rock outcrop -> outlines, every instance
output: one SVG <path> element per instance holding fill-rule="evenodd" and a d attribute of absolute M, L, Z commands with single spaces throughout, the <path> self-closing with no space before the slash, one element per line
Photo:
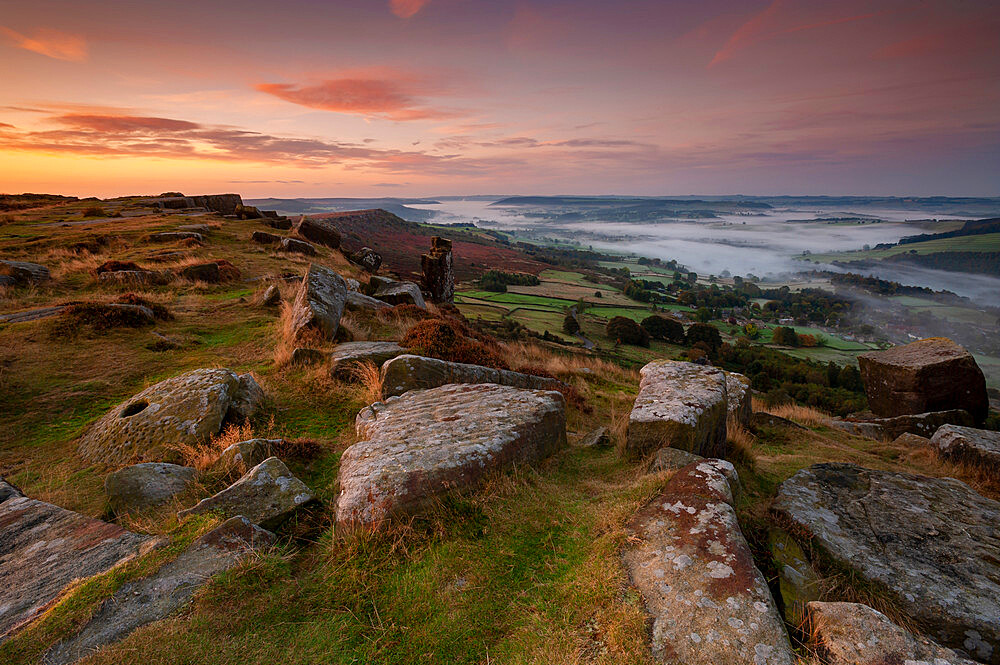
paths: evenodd
<path fill-rule="evenodd" d="M 792 526 L 791 532 L 808 536 L 811 547 L 838 566 L 854 570 L 861 579 L 882 589 L 930 636 L 949 647 L 962 649 L 986 663 L 1000 664 L 1000 543 L 996 530 L 1000 520 L 1000 503 L 983 497 L 956 479 L 926 477 L 912 474 L 877 471 L 846 464 L 827 463 L 802 470 L 782 484 L 772 507 L 779 519 Z"/>
<path fill-rule="evenodd" d="M 81 439 L 78 448 L 80 455 L 89 461 L 114 465 L 128 464 L 137 461 L 175 461 L 179 459 L 178 448 L 183 445 L 195 446 L 202 443 L 220 431 L 225 421 L 247 416 L 259 396 L 252 394 L 260 389 L 249 375 L 240 376 L 228 369 L 201 369 L 186 373 L 157 383 L 115 407 L 93 425 Z"/>
<path fill-rule="evenodd" d="M 311 244 L 304 241 L 286 237 L 281 239 L 279 246 L 282 251 L 301 254 L 309 256 L 313 256 L 317 254 L 315 247 Z"/>
<path fill-rule="evenodd" d="M 984 375 L 969 352 L 951 340 L 939 337 L 926 339 L 882 351 L 866 353 L 857 357 L 870 408 L 877 416 L 888 417 L 960 409 L 967 411 L 977 423 L 983 422 L 988 414 L 988 400 Z"/>
<path fill-rule="evenodd" d="M 733 505 L 735 470 L 728 462 L 713 459 L 694 462 L 674 474 L 664 491 L 639 511 L 627 526 L 629 536 L 623 558 L 628 575 L 639 592 L 652 619 L 652 652 L 656 662 L 692 665 L 743 664 L 792 665 L 795 660 L 783 622 L 763 576 L 756 567 L 748 545 L 741 532 Z"/>
<path fill-rule="evenodd" d="M 338 482 L 340 490 L 336 511 L 337 523 L 344 526 L 378 525 L 387 519 L 414 512 L 432 498 L 452 490 L 473 487 L 488 473 L 514 465 L 534 462 L 550 455 L 566 443 L 564 399 L 560 393 L 546 391 L 524 390 L 491 384 L 475 385 L 462 384 L 412 392 L 375 403 L 359 412 L 356 421 L 357 434 L 363 440 L 347 449 L 341 457 Z"/>
<path fill-rule="evenodd" d="M 201 537 L 174 560 L 162 566 L 150 576 L 125 584 L 100 605 L 91 619 L 72 637 L 58 643 L 45 654 L 41 661 L 45 665 L 67 665 L 83 658 L 99 648 L 119 641 L 144 625 L 166 618 L 188 602 L 197 590 L 214 576 L 232 568 L 254 550 L 270 546 L 276 540 L 273 534 L 255 525 L 242 515 L 230 519 Z"/>
<path fill-rule="evenodd" d="M 955 461 L 963 461 L 1000 471 L 1000 432 L 953 425 L 944 425 L 937 430 L 931 439 L 931 443 L 942 457 Z"/>
<path fill-rule="evenodd" d="M 50 280 L 50 272 L 47 267 L 35 263 L 19 261 L 5 260 L 0 260 L 0 275 L 9 276 L 15 285 L 20 285 L 44 282 Z"/>
<path fill-rule="evenodd" d="M 813 646 L 823 663 L 831 665 L 976 665 L 975 661 L 970 660 L 924 637 L 915 635 L 897 625 L 882 613 L 862 604 L 842 602 L 814 602 L 807 605 L 812 633 Z"/>
<path fill-rule="evenodd" d="M 829 423 L 833 427 L 860 436 L 876 440 L 892 440 L 905 433 L 928 437 L 932 436 L 942 425 L 951 424 L 972 426 L 973 420 L 969 413 L 963 410 L 950 410 L 884 418 L 874 418 L 865 420 L 843 419 L 834 419 Z"/>
<path fill-rule="evenodd" d="M 104 485 L 111 507 L 118 513 L 143 510 L 163 503 L 187 491 L 195 480 L 195 468 L 166 463 L 149 462 L 126 467 L 106 476 Z"/>
<path fill-rule="evenodd" d="M 454 285 L 455 281 L 451 241 L 440 237 L 434 236 L 431 241 L 431 248 L 429 252 L 421 256 L 421 262 L 424 285 L 430 295 L 430 299 L 434 302 L 452 302 L 454 298 Z"/>
<path fill-rule="evenodd" d="M 382 263 L 382 256 L 370 247 L 364 247 L 350 255 L 351 262 L 358 264 L 366 271 L 370 273 L 376 273 L 379 269 Z"/>
<path fill-rule="evenodd" d="M 213 464 L 213 468 L 228 472 L 237 471 L 242 474 L 273 456 L 278 450 L 282 449 L 284 441 L 280 439 L 270 439 L 256 438 L 235 443 L 224 449 Z"/>
<path fill-rule="evenodd" d="M 371 283 L 377 285 L 369 295 L 392 305 L 412 304 L 422 308 L 427 307 L 420 289 L 418 285 L 412 282 L 391 280 L 385 279 L 377 281 L 373 279 Z"/>
<path fill-rule="evenodd" d="M 554 379 L 476 365 L 452 362 L 417 355 L 405 354 L 396 357 L 384 363 L 381 369 L 383 388 L 383 394 L 387 396 L 396 396 L 412 390 L 433 388 L 447 384 L 495 384 L 525 389 L 558 390 L 566 386 L 559 381 Z"/>
<path fill-rule="evenodd" d="M 734 372 L 724 371 L 726 380 L 728 416 L 744 427 L 750 428 L 753 413 L 752 408 L 752 393 L 750 380 L 746 376 Z"/>
<path fill-rule="evenodd" d="M 292 232 L 309 241 L 335 249 L 339 248 L 341 243 L 341 235 L 339 231 L 333 223 L 326 220 L 302 216 L 295 224 L 292 228 Z"/>
<path fill-rule="evenodd" d="M 240 194 L 217 194 L 215 195 L 203 195 L 191 197 L 195 206 L 203 207 L 210 211 L 216 212 L 223 215 L 234 215 L 238 206 L 243 206 Z"/>
<path fill-rule="evenodd" d="M 345 305 L 347 290 L 345 281 L 339 274 L 324 266 L 312 263 L 298 290 L 292 309 L 292 329 L 296 338 L 300 338 L 310 331 L 316 331 L 323 340 L 331 340 L 335 337 Z"/>
<path fill-rule="evenodd" d="M 353 311 L 365 311 L 372 312 L 392 307 L 388 303 L 352 290 L 347 292 L 345 305 L 346 309 Z"/>
<path fill-rule="evenodd" d="M 39 615 L 72 580 L 102 573 L 119 563 L 136 555 L 153 538 L 40 501 L 25 497 L 11 486 L 0 481 L 0 611 L 0 643 L 9 638 L 18 627 Z"/>
<path fill-rule="evenodd" d="M 407 353 L 407 350 L 396 342 L 388 341 L 363 341 L 359 342 L 350 342 L 338 344 L 330 356 L 331 364 L 330 370 L 332 375 L 344 378 L 350 378 L 352 369 L 359 363 L 371 363 L 378 367 L 387 361 Z"/>
<path fill-rule="evenodd" d="M 665 446 L 674 447 L 707 457 L 722 457 L 726 450 L 728 402 L 726 376 L 722 370 L 693 363 L 664 360 L 650 362 L 640 370 L 640 389 L 629 419 L 626 449 L 632 456 L 641 456 Z"/>
<path fill-rule="evenodd" d="M 228 517 L 241 515 L 266 528 L 276 528 L 303 505 L 313 500 L 314 496 L 309 488 L 289 471 L 286 465 L 276 457 L 271 457 L 253 468 L 229 487 L 189 508 L 178 513 L 179 518 L 211 511 L 216 511 Z"/>

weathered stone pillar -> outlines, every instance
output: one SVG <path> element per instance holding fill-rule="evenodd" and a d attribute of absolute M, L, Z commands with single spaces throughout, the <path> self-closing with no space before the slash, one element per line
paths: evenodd
<path fill-rule="evenodd" d="M 452 302 L 454 294 L 454 274 L 452 252 L 452 244 L 451 240 L 433 236 L 431 250 L 421 258 L 424 286 L 430 294 L 431 300 L 437 302 Z"/>

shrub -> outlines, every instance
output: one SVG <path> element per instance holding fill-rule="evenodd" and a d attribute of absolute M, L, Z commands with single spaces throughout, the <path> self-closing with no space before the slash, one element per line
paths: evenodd
<path fill-rule="evenodd" d="M 567 313 L 564 318 L 562 327 L 564 332 L 571 335 L 574 335 L 579 332 L 580 328 L 578 321 L 571 313 Z"/>
<path fill-rule="evenodd" d="M 685 336 L 683 325 L 674 319 L 658 315 L 652 315 L 643 320 L 641 324 L 642 328 L 654 339 L 666 341 L 679 344 L 684 342 Z"/>
<path fill-rule="evenodd" d="M 83 217 L 103 217 L 107 216 L 106 212 L 101 206 L 93 205 L 84 209 L 82 212 Z"/>
<path fill-rule="evenodd" d="M 699 342 L 704 342 L 712 352 L 717 351 L 722 344 L 721 335 L 716 327 L 707 323 L 695 323 L 688 328 L 685 340 L 689 346 L 694 346 Z"/>
<path fill-rule="evenodd" d="M 129 308 L 116 307 L 103 303 L 78 303 L 68 307 L 62 314 L 65 322 L 77 325 L 90 325 L 96 330 L 127 327 L 135 328 L 150 324 L 149 320 L 139 312 Z"/>
<path fill-rule="evenodd" d="M 161 320 L 172 320 L 174 317 L 165 306 L 147 300 L 134 293 L 129 292 L 122 295 L 115 301 L 119 303 L 138 305 L 146 307 L 152 310 L 154 317 Z"/>
<path fill-rule="evenodd" d="M 638 324 L 630 318 L 620 316 L 616 316 L 609 321 L 606 328 L 607 336 L 612 339 L 621 344 L 627 344 L 639 346 L 648 346 L 649 342 L 649 334 Z"/>
<path fill-rule="evenodd" d="M 417 322 L 406 333 L 399 344 L 427 356 L 449 361 L 482 365 L 502 369 L 508 369 L 508 365 L 496 343 L 484 341 L 467 336 L 460 322 L 436 318 Z"/>
<path fill-rule="evenodd" d="M 130 261 L 108 260 L 96 268 L 95 273 L 100 274 L 106 272 L 131 271 L 139 271 L 143 269 L 140 266 L 134 262 Z"/>

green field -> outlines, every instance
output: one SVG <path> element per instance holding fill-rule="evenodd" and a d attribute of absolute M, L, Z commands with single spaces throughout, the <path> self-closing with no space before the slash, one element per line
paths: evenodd
<path fill-rule="evenodd" d="M 848 262 L 883 259 L 894 255 L 912 252 L 923 254 L 963 251 L 976 252 L 1000 252 L 1000 233 L 989 233 L 985 234 L 931 240 L 927 241 L 894 246 L 890 248 L 816 254 L 798 257 L 803 260 L 820 263 L 826 263 L 834 261 Z"/>

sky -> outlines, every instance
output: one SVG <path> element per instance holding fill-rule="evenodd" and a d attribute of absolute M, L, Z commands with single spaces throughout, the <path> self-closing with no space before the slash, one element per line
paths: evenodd
<path fill-rule="evenodd" d="M 282 0 L 110 0 L 4 0 L 0 18 L 0 192 L 32 191 L 90 196 L 233 191 L 247 196 L 415 196 L 489 194 L 829 194 L 999 196 L 1000 184 L 1000 4 L 994 0 L 763 0 Z"/>

